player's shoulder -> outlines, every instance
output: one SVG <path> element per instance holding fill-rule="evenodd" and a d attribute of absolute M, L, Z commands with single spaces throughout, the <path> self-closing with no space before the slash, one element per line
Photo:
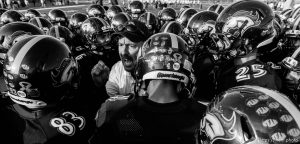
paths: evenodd
<path fill-rule="evenodd" d="M 104 107 L 105 105 L 107 111 L 117 111 L 125 107 L 130 103 L 133 102 L 134 98 L 134 95 L 117 95 L 112 97 L 111 97 L 106 100 L 104 104 Z"/>

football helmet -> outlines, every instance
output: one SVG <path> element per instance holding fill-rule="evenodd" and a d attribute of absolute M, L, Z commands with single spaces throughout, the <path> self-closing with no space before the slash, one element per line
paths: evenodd
<path fill-rule="evenodd" d="M 180 16 L 182 12 L 191 7 L 187 5 L 183 5 L 185 6 L 181 7 L 179 11 L 177 16 Z"/>
<path fill-rule="evenodd" d="M 178 22 L 184 27 L 186 27 L 189 20 L 193 15 L 197 13 L 197 10 L 196 10 L 192 8 L 189 8 L 185 10 L 181 13 L 180 14 L 176 20 Z"/>
<path fill-rule="evenodd" d="M 11 37 L 15 32 L 22 31 L 28 33 L 32 35 L 43 35 L 44 33 L 43 31 L 36 26 L 32 24 L 25 22 L 13 22 L 8 24 L 7 24 L 1 27 L 0 30 L 0 43 L 2 47 L 8 50 L 11 46 Z"/>
<path fill-rule="evenodd" d="M 112 5 L 106 12 L 106 15 L 110 21 L 116 14 L 117 14 L 121 12 L 123 12 L 120 6 L 116 5 Z"/>
<path fill-rule="evenodd" d="M 1 15 L 0 20 L 0 25 L 2 26 L 8 23 L 20 21 L 22 21 L 23 16 L 24 18 L 23 14 L 15 10 L 8 10 L 6 11 Z"/>
<path fill-rule="evenodd" d="M 126 23 L 128 21 L 132 19 L 127 13 L 121 12 L 117 14 L 112 18 L 111 23 L 111 27 L 115 32 L 119 32 L 118 28 L 123 26 L 122 25 Z"/>
<path fill-rule="evenodd" d="M 90 45 L 99 46 L 103 46 L 109 43 L 111 39 L 111 34 L 112 36 L 113 31 L 110 26 L 104 19 L 95 17 L 91 17 L 84 21 L 82 25 L 81 26 L 81 31 L 82 33 L 88 41 L 88 42 Z"/>
<path fill-rule="evenodd" d="M 73 43 L 74 34 L 67 28 L 63 26 L 56 26 L 58 25 L 51 27 L 47 33 L 47 35 L 49 35 L 58 39 L 63 42 L 67 44 L 70 50 L 72 51 L 73 45 L 74 41 Z"/>
<path fill-rule="evenodd" d="M 48 12 L 49 21 L 54 25 L 59 25 L 67 27 L 68 25 L 68 19 L 66 14 L 63 10 L 59 9 L 53 9 Z"/>
<path fill-rule="evenodd" d="M 291 9 L 287 9 L 282 11 L 278 14 L 283 18 L 281 19 L 288 19 L 290 17 L 293 10 Z"/>
<path fill-rule="evenodd" d="M 271 43 L 276 34 L 273 24 L 274 17 L 274 13 L 272 9 L 266 4 L 260 1 L 252 0 L 242 0 L 236 2 L 224 9 L 222 13 L 218 17 L 216 23 L 216 33 L 220 34 L 222 35 L 213 35 L 213 39 L 218 47 L 218 51 L 227 53 L 227 57 L 241 57 L 246 55 L 259 48 L 267 45 Z"/>
<path fill-rule="evenodd" d="M 295 144 L 300 142 L 300 121 L 299 116 L 300 114 L 299 107 L 294 104 L 287 96 L 279 92 L 257 86 L 241 86 L 237 87 L 234 87 L 218 95 L 209 105 L 206 113 L 201 120 L 199 129 L 198 142 L 204 144 L 279 144 L 284 143 Z"/>
<path fill-rule="evenodd" d="M 146 12 L 140 16 L 138 20 L 142 22 L 147 26 L 149 31 L 152 34 L 150 35 L 157 33 L 159 29 L 158 19 L 157 18 L 153 13 L 149 12 Z"/>
<path fill-rule="evenodd" d="M 129 13 L 133 19 L 138 19 L 140 15 L 144 13 L 146 11 L 144 5 L 141 1 L 135 0 L 136 1 L 132 1 L 129 5 L 128 10 L 129 10 L 128 14 Z"/>
<path fill-rule="evenodd" d="M 296 17 L 293 22 L 290 26 L 290 28 L 285 31 L 284 30 L 284 35 L 282 39 L 282 48 L 286 50 L 293 51 L 299 47 L 300 47 L 300 39 L 299 41 L 300 35 L 300 15 Z"/>
<path fill-rule="evenodd" d="M 89 17 L 95 17 L 102 18 L 106 19 L 107 17 L 105 15 L 106 12 L 104 8 L 103 7 L 103 6 L 95 4 L 91 4 L 93 5 L 89 5 L 87 9 L 87 13 Z"/>
<path fill-rule="evenodd" d="M 38 36 L 31 36 L 20 41 L 13 45 L 11 49 L 8 52 L 4 64 L 4 70 L 3 70 L 5 82 L 8 89 L 8 95 L 11 99 L 14 102 L 32 109 L 38 109 L 53 106 L 66 98 L 68 93 L 72 89 L 76 74 L 77 74 L 77 64 L 66 44 L 52 37 L 43 35 Z"/>
<path fill-rule="evenodd" d="M 154 79 L 161 79 L 172 80 L 184 83 L 184 84 L 188 84 L 190 77 L 192 67 L 192 63 L 189 60 L 189 56 L 186 42 L 179 36 L 172 33 L 158 33 L 153 35 L 149 38 L 145 42 L 142 47 L 141 56 L 138 60 L 138 63 L 136 73 L 137 79 L 144 81 Z"/>
<path fill-rule="evenodd" d="M 30 23 L 38 27 L 42 30 L 43 30 L 45 34 L 47 33 L 52 26 L 52 23 L 48 20 L 45 18 L 40 17 L 37 17 L 30 19 L 28 23 Z"/>
<path fill-rule="evenodd" d="M 4 12 L 9 11 L 7 9 L 1 8 L 0 9 L 0 18 L 1 16 Z"/>
<path fill-rule="evenodd" d="M 300 15 L 300 7 L 296 7 L 298 8 L 293 9 L 288 19 L 288 21 L 292 23 L 292 21 L 293 23 L 296 18 L 297 17 Z"/>
<path fill-rule="evenodd" d="M 69 29 L 75 34 L 80 34 L 80 28 L 82 24 L 88 17 L 86 14 L 80 13 L 75 13 L 73 14 L 72 14 L 69 20 Z"/>
<path fill-rule="evenodd" d="M 176 17 L 176 13 L 175 9 L 171 8 L 166 8 L 162 10 L 158 13 L 158 18 L 160 27 L 161 27 L 166 23 L 170 21 L 175 21 Z"/>
<path fill-rule="evenodd" d="M 293 52 L 289 52 L 286 56 L 282 61 L 281 64 L 283 67 L 285 72 L 284 75 L 284 85 L 283 85 L 289 96 L 292 96 L 300 105 L 300 99 L 299 95 L 300 91 L 300 47 L 297 47 Z"/>
<path fill-rule="evenodd" d="M 24 16 L 22 20 L 22 21 L 26 21 L 26 22 L 33 18 L 38 17 L 42 17 L 41 13 L 38 11 L 34 9 L 28 9 L 24 14 Z"/>
<path fill-rule="evenodd" d="M 224 8 L 222 5 L 218 4 L 215 4 L 211 6 L 206 10 L 211 11 L 212 11 L 218 14 L 220 14 Z"/>
<path fill-rule="evenodd" d="M 160 30 L 159 32 L 170 33 L 172 33 L 178 35 L 182 33 L 183 27 L 181 24 L 175 21 L 171 21 L 169 22 L 164 24 Z"/>
<path fill-rule="evenodd" d="M 202 11 L 193 15 L 189 20 L 186 27 L 183 31 L 183 36 L 182 36 L 187 42 L 190 48 L 191 53 L 192 52 L 195 52 L 201 49 L 201 50 L 204 49 L 203 47 L 211 49 L 214 47 L 214 43 L 210 37 L 210 33 L 211 34 L 215 32 L 215 22 L 218 16 L 218 14 L 214 12 L 210 11 Z"/>

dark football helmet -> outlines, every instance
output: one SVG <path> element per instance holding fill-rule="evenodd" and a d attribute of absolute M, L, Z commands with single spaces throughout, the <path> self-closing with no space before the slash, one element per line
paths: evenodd
<path fill-rule="evenodd" d="M 212 11 L 218 14 L 220 14 L 224 8 L 222 5 L 218 4 L 215 4 L 211 6 L 206 10 L 211 11 Z"/>
<path fill-rule="evenodd" d="M 181 24 L 175 21 L 171 21 L 169 22 L 164 24 L 160 30 L 159 32 L 170 33 L 172 33 L 178 35 L 182 33 L 183 27 Z"/>
<path fill-rule="evenodd" d="M 291 24 L 289 29 L 285 31 L 285 35 L 283 37 L 282 45 L 283 49 L 293 51 L 299 47 L 300 47 L 300 39 L 299 41 L 300 35 L 300 15 L 298 16 L 294 19 L 294 20 L 292 24 Z"/>
<path fill-rule="evenodd" d="M 290 17 L 293 10 L 291 9 L 287 9 L 282 11 L 281 11 L 279 15 L 283 18 L 281 19 L 288 19 Z"/>
<path fill-rule="evenodd" d="M 1 26 L 12 22 L 22 21 L 23 16 L 24 18 L 23 14 L 17 11 L 13 10 L 9 10 L 7 11 L 6 11 L 1 15 L 0 20 L 0 24 Z"/>
<path fill-rule="evenodd" d="M 75 60 L 71 55 L 69 48 L 62 42 L 52 37 L 43 35 L 33 36 L 24 39 L 14 44 L 7 54 L 4 64 L 4 68 L 3 72 L 5 77 L 5 82 L 8 89 L 8 95 L 13 102 L 33 109 L 37 109 L 54 106 L 65 98 L 67 98 L 67 94 L 72 89 L 75 76 L 77 72 L 77 64 Z"/>
<path fill-rule="evenodd" d="M 38 11 L 34 9 L 28 9 L 24 14 L 24 18 L 23 16 L 22 21 L 26 21 L 26 22 L 33 18 L 38 17 L 42 17 L 41 13 Z"/>
<path fill-rule="evenodd" d="M 135 0 L 136 1 L 132 1 L 129 5 L 128 10 L 129 10 L 128 14 L 129 13 L 133 19 L 138 19 L 140 15 L 144 13 L 146 11 L 144 5 L 141 1 Z"/>
<path fill-rule="evenodd" d="M 292 23 L 292 21 L 293 23 L 296 18 L 297 17 L 300 15 L 300 7 L 296 7 L 298 8 L 293 9 L 288 19 L 288 21 Z"/>
<path fill-rule="evenodd" d="M 216 32 L 222 35 L 214 35 L 212 36 L 217 46 L 219 47 L 217 51 L 226 53 L 227 57 L 233 57 L 244 56 L 250 53 L 254 50 L 258 49 L 271 43 L 276 34 L 273 24 L 274 14 L 273 10 L 266 4 L 260 1 L 245 0 L 241 0 L 227 7 L 218 17 L 216 23 Z"/>
<path fill-rule="evenodd" d="M 112 5 L 106 12 L 106 15 L 110 21 L 116 14 L 117 14 L 121 12 L 123 12 L 120 6 L 116 5 Z"/>
<path fill-rule="evenodd" d="M 44 33 L 43 31 L 36 26 L 32 24 L 25 22 L 14 22 L 7 24 L 1 27 L 0 30 L 0 44 L 3 46 L 1 47 L 8 50 L 11 46 L 12 41 L 11 40 L 11 36 L 16 32 L 20 31 L 25 32 L 32 35 L 43 35 Z"/>
<path fill-rule="evenodd" d="M 52 26 L 52 23 L 48 20 L 45 18 L 40 17 L 37 17 L 30 19 L 28 23 L 30 23 L 38 27 L 42 30 L 43 30 L 45 34 L 47 33 Z"/>
<path fill-rule="evenodd" d="M 180 16 L 182 12 L 191 7 L 187 5 L 183 5 L 185 6 L 181 7 L 178 13 L 178 16 Z"/>
<path fill-rule="evenodd" d="M 58 39 L 63 42 L 67 44 L 70 50 L 72 51 L 74 40 L 73 42 L 74 35 L 69 29 L 63 26 L 56 26 L 58 25 L 51 27 L 49 31 L 48 30 L 47 35 L 49 35 Z"/>
<path fill-rule="evenodd" d="M 59 9 L 54 9 L 50 10 L 48 14 L 49 20 L 53 25 L 59 25 L 67 27 L 68 25 L 68 19 L 66 14 L 63 10 Z"/>
<path fill-rule="evenodd" d="M 113 32 L 113 31 L 110 26 L 105 20 L 101 18 L 91 17 L 84 21 L 82 25 L 81 24 L 81 29 L 82 33 L 88 41 L 89 44 L 93 46 L 100 47 L 108 44 L 111 40 L 111 36 Z"/>
<path fill-rule="evenodd" d="M 183 31 L 183 36 L 182 36 L 187 42 L 190 48 L 191 52 L 195 52 L 199 50 L 201 50 L 201 52 L 204 48 L 208 49 L 212 49 L 212 47 L 215 47 L 214 43 L 210 37 L 211 34 L 215 32 L 215 22 L 218 16 L 218 14 L 214 12 L 210 11 L 202 11 L 193 15 L 189 20 L 186 27 Z"/>
<path fill-rule="evenodd" d="M 286 94 L 291 97 L 297 101 L 298 105 L 300 105 L 300 96 L 299 98 L 300 90 L 300 47 L 297 47 L 294 51 L 287 54 L 286 55 L 286 56 L 282 61 L 281 63 L 284 69 L 282 70 L 286 71 L 284 73 L 284 90 L 286 90 Z"/>
<path fill-rule="evenodd" d="M 186 27 L 189 20 L 193 15 L 197 13 L 197 10 L 196 10 L 192 8 L 189 8 L 185 10 L 181 13 L 180 14 L 176 20 L 178 22 L 184 27 Z"/>
<path fill-rule="evenodd" d="M 158 13 L 158 18 L 160 27 L 161 27 L 166 23 L 170 21 L 175 21 L 176 17 L 176 13 L 175 9 L 171 8 L 166 8 L 162 10 Z"/>
<path fill-rule="evenodd" d="M 179 36 L 172 33 L 158 33 L 153 35 L 145 41 L 144 45 L 142 46 L 142 50 L 140 59 L 138 59 L 138 64 L 136 72 L 137 78 L 142 81 L 154 79 L 161 79 L 172 80 L 184 83 L 184 84 L 188 84 L 190 78 L 192 66 L 191 62 L 189 60 L 189 56 L 186 42 Z M 158 48 L 159 45 L 159 50 Z"/>
<path fill-rule="evenodd" d="M 9 11 L 7 9 L 1 8 L 0 9 L 0 18 L 1 16 L 4 12 Z"/>
<path fill-rule="evenodd" d="M 207 144 L 279 144 L 284 143 L 295 144 L 300 142 L 300 121 L 299 117 L 300 113 L 299 108 L 285 95 L 276 91 L 256 86 L 240 86 L 229 89 L 217 96 L 209 105 L 206 113 L 200 123 L 200 129 L 198 137 L 198 143 Z"/>
<path fill-rule="evenodd" d="M 150 33 L 152 34 L 150 35 L 157 33 L 159 29 L 158 19 L 157 18 L 153 13 L 149 12 L 146 12 L 140 16 L 138 20 L 144 23 L 145 23 L 145 24 L 148 28 Z"/>
<path fill-rule="evenodd" d="M 119 13 L 112 18 L 111 23 L 111 27 L 115 32 L 119 32 L 119 27 L 123 27 L 121 26 L 126 23 L 128 21 L 132 19 L 127 13 L 121 12 Z"/>
<path fill-rule="evenodd" d="M 87 19 L 88 19 L 88 16 L 86 14 L 80 13 L 76 13 L 72 14 L 69 20 L 69 29 L 75 34 L 81 34 L 80 32 L 80 28 L 83 22 Z"/>
<path fill-rule="evenodd" d="M 104 8 L 103 7 L 103 6 L 95 4 L 91 4 L 93 5 L 89 5 L 87 9 L 87 13 L 89 17 L 95 17 L 107 19 L 107 17 L 105 15 L 106 12 Z"/>

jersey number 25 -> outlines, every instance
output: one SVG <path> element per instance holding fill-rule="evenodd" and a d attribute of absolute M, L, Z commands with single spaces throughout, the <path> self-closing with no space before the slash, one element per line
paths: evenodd
<path fill-rule="evenodd" d="M 253 78 L 256 78 L 264 76 L 267 72 L 267 71 L 263 69 L 264 67 L 264 65 L 258 64 L 252 64 L 254 65 L 246 66 L 242 67 L 235 71 L 237 72 L 234 73 L 238 74 L 236 76 L 237 83 L 238 82 L 250 79 L 251 78 L 251 74 L 249 70 L 253 71 L 252 72 Z"/>

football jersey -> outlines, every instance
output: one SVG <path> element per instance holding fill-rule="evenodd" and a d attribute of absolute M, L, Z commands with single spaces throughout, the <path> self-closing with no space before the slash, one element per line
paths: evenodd
<path fill-rule="evenodd" d="M 216 77 L 217 85 L 217 93 L 223 92 L 224 91 L 230 88 L 235 86 L 248 85 L 254 85 L 272 89 L 275 90 L 280 90 L 281 88 L 281 80 L 277 73 L 268 65 L 256 59 L 247 62 L 241 65 L 234 65 L 232 61 L 220 67 L 217 73 L 217 79 Z"/>
<path fill-rule="evenodd" d="M 7 142 L 11 144 L 69 144 L 78 143 L 83 144 L 88 143 L 88 139 L 95 129 L 95 124 L 94 120 L 95 114 L 85 110 L 84 106 L 78 105 L 79 104 L 64 103 L 59 107 L 49 110 L 37 110 L 33 111 L 26 108 L 17 104 L 13 104 L 5 109 L 1 108 L 1 112 L 6 116 L 0 119 L 5 124 L 4 128 L 6 128 L 3 134 L 3 138 L 8 140 Z"/>
<path fill-rule="evenodd" d="M 150 100 L 146 97 L 134 96 L 130 98 L 117 96 L 116 98 L 111 98 L 106 101 L 98 112 L 97 114 L 96 121 L 98 127 L 97 131 L 90 140 L 91 144 L 96 144 L 100 143 L 103 144 L 108 143 L 121 144 L 158 144 L 162 143 L 175 144 L 194 144 L 195 140 L 194 135 L 197 130 L 201 118 L 206 110 L 205 106 L 191 99 L 183 99 L 175 102 L 164 104 L 156 103 Z"/>

